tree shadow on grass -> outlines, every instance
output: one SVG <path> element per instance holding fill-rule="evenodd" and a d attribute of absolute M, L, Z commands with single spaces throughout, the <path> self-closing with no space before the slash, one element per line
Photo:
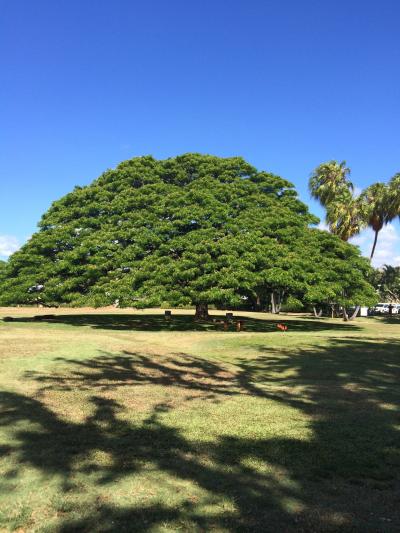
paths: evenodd
<path fill-rule="evenodd" d="M 400 315 L 398 314 L 390 316 L 391 315 L 389 315 L 377 317 L 373 317 L 373 319 L 380 322 L 384 324 L 399 325 L 400 325 Z"/>
<path fill-rule="evenodd" d="M 58 373 L 51 373 L 47 374 L 30 371 L 25 373 L 26 378 L 35 380 L 42 385 L 39 394 L 47 390 L 72 391 L 77 389 L 82 390 L 95 390 L 108 391 L 123 387 L 131 387 L 137 385 L 155 385 L 169 388 L 173 387 L 195 392 L 201 392 L 209 398 L 219 395 L 233 395 L 239 392 L 236 374 L 220 364 L 198 357 L 180 353 L 164 356 L 158 356 L 124 350 L 119 355 L 103 353 L 93 358 L 80 360 L 59 357 L 54 360 L 65 365 L 64 370 Z"/>
<path fill-rule="evenodd" d="M 168 526 L 172 529 L 203 531 L 398 531 L 400 527 L 398 487 L 400 462 L 399 417 L 400 342 L 393 339 L 381 342 L 351 339 L 337 339 L 324 346 L 279 353 L 267 346 L 261 347 L 259 357 L 240 361 L 236 372 L 227 378 L 224 367 L 181 354 L 172 361 L 154 356 L 155 362 L 134 354 L 101 356 L 87 361 L 66 361 L 65 376 L 30 375 L 46 388 L 77 390 L 82 387 L 96 391 L 91 397 L 93 413 L 80 423 L 60 419 L 43 401 L 8 392 L 1 394 L 0 424 L 14 433 L 14 445 L 3 453 L 14 455 L 19 469 L 33 467 L 44 473 L 61 477 L 64 489 L 81 490 L 75 484 L 76 474 L 89 475 L 92 483 L 99 487 L 115 483 L 122 477 L 139 475 L 148 466 L 175 479 L 193 483 L 207 494 L 207 500 L 196 502 L 185 496 L 180 504 L 172 505 L 165 501 L 150 505 L 115 507 L 106 502 L 89 505 L 79 516 L 62 516 L 57 531 L 151 531 Z M 211 442 L 190 440 L 166 418 L 172 405 L 158 404 L 141 424 L 120 417 L 126 406 L 101 394 L 112 387 L 137 386 L 143 382 L 172 388 L 194 389 L 221 397 L 228 395 L 243 401 L 247 398 L 263 399 L 294 408 L 294 413 L 307 416 L 311 437 L 307 439 L 292 435 L 289 422 L 283 435 L 271 433 L 269 439 L 222 433 Z M 111 459 L 105 466 L 92 458 L 95 451 L 103 451 Z M 264 424 L 269 425 L 271 402 L 265 403 Z M 252 421 L 251 403 L 247 413 L 249 427 L 260 422 L 259 418 Z M 229 508 L 221 503 L 227 500 L 232 503 Z"/>
<path fill-rule="evenodd" d="M 114 314 L 37 315 L 32 317 L 5 317 L 14 322 L 43 322 L 55 324 L 65 324 L 73 326 L 87 326 L 98 329 L 145 331 L 224 331 L 223 322 L 225 317 L 220 315 L 211 316 L 209 321 L 195 321 L 193 315 L 172 315 L 171 320 L 166 320 L 162 314 L 145 314 L 141 315 L 129 314 Z M 240 319 L 244 324 L 244 331 L 253 332 L 276 332 L 278 323 L 284 323 L 288 325 L 288 331 L 306 332 L 329 330 L 348 331 L 351 327 L 354 331 L 360 328 L 354 323 L 345 323 L 338 320 L 334 322 L 323 319 L 317 319 L 313 317 L 305 317 L 300 320 L 293 319 L 282 315 L 273 319 L 256 318 L 234 314 L 233 322 L 229 326 L 229 331 L 236 332 L 236 324 Z"/>
<path fill-rule="evenodd" d="M 93 396 L 91 400 L 95 407 L 94 414 L 82 423 L 64 422 L 40 402 L 14 393 L 1 393 L 0 398 L 2 408 L 1 425 L 18 425 L 24 421 L 36 427 L 29 429 L 16 429 L 15 436 L 18 443 L 10 453 L 16 454 L 20 468 L 34 467 L 48 474 L 61 476 L 63 481 L 62 491 L 80 490 L 73 482 L 77 473 L 90 475 L 98 486 L 116 482 L 122 477 L 133 475 L 142 471 L 145 465 L 153 465 L 158 470 L 184 480 L 191 481 L 209 492 L 210 501 L 228 497 L 234 500 L 242 512 L 208 514 L 188 500 L 177 508 L 170 508 L 161 502 L 156 506 L 126 509 L 104 506 L 91 508 L 88 516 L 73 520 L 66 519 L 59 527 L 58 531 L 111 531 L 111 524 L 119 531 L 149 531 L 156 524 L 160 525 L 173 519 L 207 531 L 215 527 L 227 526 L 231 529 L 237 529 L 241 522 L 258 524 L 260 520 L 266 518 L 265 508 L 280 516 L 281 506 L 275 495 L 278 486 L 271 476 L 259 473 L 250 468 L 240 466 L 239 456 L 249 456 L 245 444 L 225 437 L 211 446 L 189 442 L 177 429 L 166 426 L 160 416 L 170 408 L 159 404 L 141 425 L 136 426 L 118 418 L 118 413 L 123 407 L 116 402 Z M 112 457 L 112 461 L 107 467 L 89 459 L 94 451 L 101 451 Z M 239 455 L 233 451 L 238 444 L 244 449 Z M 207 456 L 213 463 L 208 465 L 204 460 Z M 102 524 L 97 523 L 104 517 L 108 519 Z"/>
<path fill-rule="evenodd" d="M 241 360 L 242 371 L 239 378 L 242 387 L 256 396 L 273 398 L 302 411 L 313 418 L 313 430 L 318 437 L 318 444 L 328 452 L 309 465 L 310 471 L 322 468 L 322 474 L 337 473 L 345 477 L 353 477 L 386 482 L 388 487 L 394 486 L 394 480 L 399 473 L 400 459 L 399 407 L 400 403 L 400 341 L 391 339 L 378 342 L 373 340 L 337 339 L 330 341 L 328 346 L 297 349 L 294 353 L 281 356 L 271 355 L 271 349 L 267 346 L 259 348 L 260 356 L 253 361 Z"/>

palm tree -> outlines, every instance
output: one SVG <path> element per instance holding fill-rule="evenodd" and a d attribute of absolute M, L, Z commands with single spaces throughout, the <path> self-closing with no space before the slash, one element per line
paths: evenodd
<path fill-rule="evenodd" d="M 309 180 L 309 187 L 312 197 L 318 200 L 324 208 L 330 203 L 336 199 L 346 191 L 353 192 L 353 185 L 349 179 L 350 169 L 346 166 L 346 162 L 329 161 L 318 166 L 314 171 Z"/>
<path fill-rule="evenodd" d="M 309 186 L 310 192 L 313 198 L 317 199 L 326 210 L 326 222 L 331 232 L 339 236 L 342 240 L 346 241 L 353 236 L 359 233 L 365 225 L 362 215 L 361 204 L 359 198 L 355 197 L 353 193 L 354 187 L 352 183 L 349 179 L 350 169 L 346 166 L 346 162 L 329 161 L 318 166 L 314 171 L 309 180 Z"/>
<path fill-rule="evenodd" d="M 359 198 L 349 193 L 336 200 L 328 204 L 326 208 L 326 221 L 331 232 L 337 235 L 342 241 L 347 241 L 355 235 L 359 234 L 361 230 L 365 227 L 365 222 L 362 213 L 362 204 Z"/>
<path fill-rule="evenodd" d="M 365 224 L 361 207 L 362 203 L 359 197 L 354 196 L 354 188 L 353 183 L 349 180 L 350 169 L 346 166 L 346 162 L 329 161 L 318 166 L 314 171 L 309 180 L 309 186 L 310 192 L 313 198 L 317 199 L 326 210 L 326 221 L 331 232 L 339 236 L 342 240 L 346 241 L 351 237 L 359 233 Z M 360 306 L 356 306 L 354 313 L 350 318 L 351 321 L 357 316 Z M 345 320 L 349 319 L 345 308 L 343 308 L 343 316 Z"/>
<path fill-rule="evenodd" d="M 398 215 L 400 218 L 400 173 L 396 173 L 391 179 L 389 183 L 389 192 L 390 198 L 389 205 L 389 209 L 394 218 Z"/>
<path fill-rule="evenodd" d="M 319 165 L 313 173 L 309 181 L 309 187 L 312 197 L 318 200 L 326 210 L 326 221 L 331 232 L 337 235 L 344 241 L 357 234 L 366 226 L 371 227 L 375 233 L 374 243 L 371 251 L 370 260 L 372 260 L 375 251 L 379 233 L 384 226 L 393 220 L 396 216 L 400 216 L 400 173 L 396 174 L 388 184 L 376 183 L 366 188 L 358 198 L 353 195 L 354 186 L 348 178 L 350 171 L 345 162 L 330 161 Z M 352 318 L 356 316 L 359 306 L 357 306 Z"/>
<path fill-rule="evenodd" d="M 392 221 L 399 213 L 396 207 L 396 199 L 393 193 L 394 188 L 394 184 L 390 185 L 378 182 L 368 187 L 361 193 L 360 198 L 362 203 L 363 215 L 368 226 L 371 227 L 375 234 L 374 240 L 370 256 L 370 260 L 372 260 L 375 251 L 379 233 L 385 225 Z"/>

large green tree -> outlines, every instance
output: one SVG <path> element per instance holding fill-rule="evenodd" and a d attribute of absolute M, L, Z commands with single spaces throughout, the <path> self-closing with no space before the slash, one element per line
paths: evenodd
<path fill-rule="evenodd" d="M 281 178 L 255 169 L 241 158 L 221 158 L 196 154 L 185 155 L 160 161 L 148 156 L 129 160 L 106 172 L 87 187 L 79 187 L 52 205 L 40 222 L 38 232 L 9 260 L 0 298 L 4 304 L 38 302 L 46 304 L 89 305 L 108 305 L 117 301 L 120 306 L 179 305 L 195 305 L 198 318 L 206 318 L 209 304 L 232 306 L 274 292 L 293 294 L 306 298 L 308 288 L 318 283 L 318 276 L 311 274 L 308 279 L 303 272 L 318 269 L 320 243 L 326 238 L 321 231 L 309 229 L 317 220 L 299 200 L 292 184 Z M 344 243 L 345 248 L 336 248 L 339 239 L 331 236 L 339 273 L 346 268 L 349 250 L 362 262 L 356 249 Z M 341 284 L 340 289 L 318 297 L 323 300 L 354 290 Z"/>

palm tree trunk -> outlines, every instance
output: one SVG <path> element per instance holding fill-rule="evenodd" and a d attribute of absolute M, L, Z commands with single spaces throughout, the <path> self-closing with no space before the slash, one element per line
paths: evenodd
<path fill-rule="evenodd" d="M 373 246 L 371 251 L 370 260 L 373 258 L 376 246 L 379 232 L 379 230 L 375 231 L 375 236 Z"/>

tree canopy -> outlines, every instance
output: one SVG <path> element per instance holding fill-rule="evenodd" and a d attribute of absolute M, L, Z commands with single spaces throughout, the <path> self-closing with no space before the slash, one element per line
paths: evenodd
<path fill-rule="evenodd" d="M 273 174 L 258 171 L 240 157 L 223 158 L 197 154 L 186 154 L 171 159 L 157 160 L 150 156 L 131 159 L 104 173 L 90 185 L 76 188 L 51 206 L 41 219 L 38 230 L 24 246 L 9 259 L 1 289 L 0 302 L 4 304 L 31 303 L 102 306 L 118 302 L 120 306 L 179 305 L 238 305 L 245 300 L 256 301 L 277 290 L 307 303 L 337 302 L 345 304 L 374 302 L 375 293 L 365 279 L 370 267 L 357 248 L 328 233 L 309 227 L 319 222 L 299 199 L 291 183 Z"/>
<path fill-rule="evenodd" d="M 396 267 L 389 265 L 385 265 L 380 269 L 375 269 L 372 276 L 372 283 L 378 292 L 380 301 L 385 302 L 396 302 L 400 301 L 400 267 Z"/>
<path fill-rule="evenodd" d="M 2 260 L 0 260 L 0 281 L 2 277 L 5 273 L 6 266 L 6 262 Z"/>

